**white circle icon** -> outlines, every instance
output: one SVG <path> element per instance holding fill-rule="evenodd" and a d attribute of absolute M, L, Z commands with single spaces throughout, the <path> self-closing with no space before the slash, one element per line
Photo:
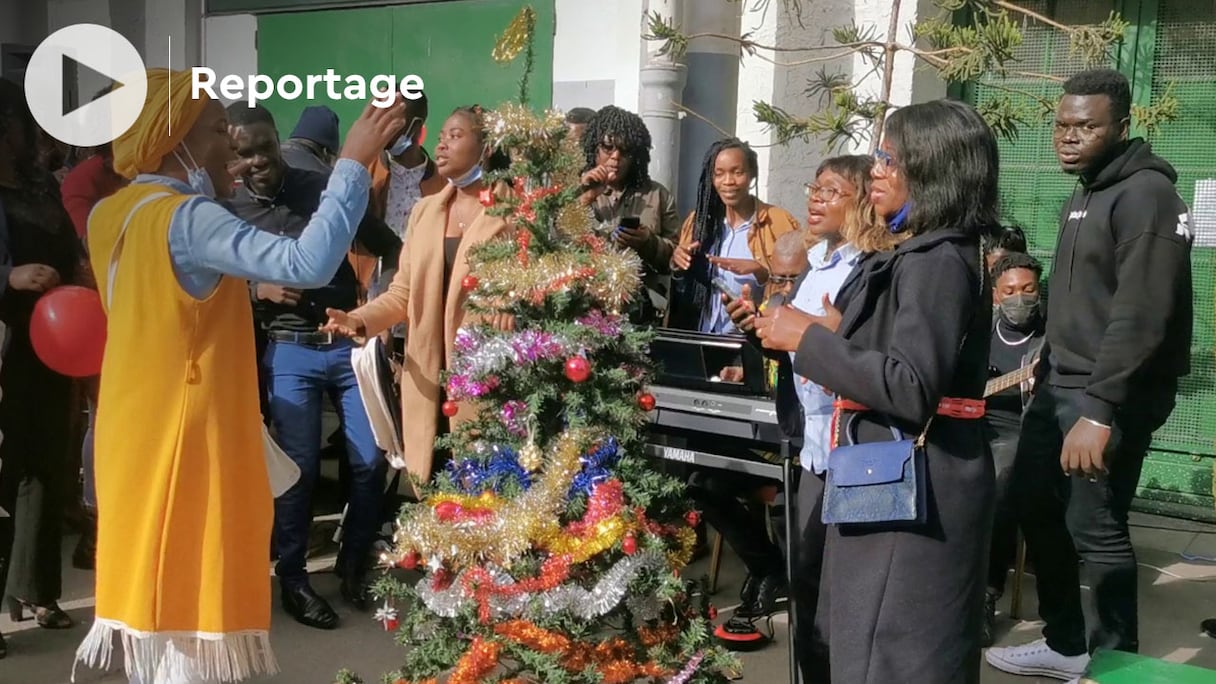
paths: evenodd
<path fill-rule="evenodd" d="M 77 24 L 55 31 L 37 47 L 28 65 L 25 77 L 26 97 L 33 115 L 40 127 L 50 136 L 69 145 L 80 147 L 93 147 L 111 142 L 133 125 L 142 111 L 147 91 L 146 68 L 135 47 L 117 32 L 97 24 Z M 65 101 L 64 75 L 90 71 L 104 80 L 113 82 L 110 93 L 71 109 Z"/>

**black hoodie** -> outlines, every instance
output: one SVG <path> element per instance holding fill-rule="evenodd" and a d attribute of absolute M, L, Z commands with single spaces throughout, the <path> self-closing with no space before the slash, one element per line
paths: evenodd
<path fill-rule="evenodd" d="M 1190 257 L 1192 230 L 1188 208 L 1173 186 L 1178 176 L 1170 164 L 1152 153 L 1149 143 L 1139 138 L 1126 142 L 1116 156 L 1091 177 L 1083 177 L 1061 214 L 1061 226 L 1048 292 L 1047 338 L 1049 382 L 1060 387 L 1085 388 L 1082 416 L 1110 426 L 1116 411 L 1136 399 L 1153 400 L 1165 392 L 1172 396 L 1178 378 L 1189 373 L 1189 357 L 1192 328 L 1192 287 Z"/>

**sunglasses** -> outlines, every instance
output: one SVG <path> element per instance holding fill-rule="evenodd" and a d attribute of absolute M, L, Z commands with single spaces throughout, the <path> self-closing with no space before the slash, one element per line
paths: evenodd
<path fill-rule="evenodd" d="M 784 275 L 770 274 L 768 281 L 769 283 L 775 285 L 788 285 L 796 283 L 800 276 L 798 275 Z"/>

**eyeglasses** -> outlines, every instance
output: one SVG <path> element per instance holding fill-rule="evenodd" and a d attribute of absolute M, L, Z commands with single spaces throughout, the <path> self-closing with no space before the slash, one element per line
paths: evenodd
<path fill-rule="evenodd" d="M 836 199 L 850 196 L 850 193 L 843 192 L 837 188 L 828 186 L 822 186 L 812 183 L 808 183 L 804 185 L 805 194 L 809 198 L 816 198 L 820 199 L 826 203 L 834 202 Z"/>
<path fill-rule="evenodd" d="M 796 283 L 800 276 L 798 275 L 783 275 L 771 274 L 769 277 L 768 282 L 773 285 L 790 285 Z"/>
<path fill-rule="evenodd" d="M 873 154 L 877 162 L 881 163 L 885 168 L 890 168 L 895 166 L 895 160 L 893 156 L 887 152 L 881 149 L 876 149 Z"/>

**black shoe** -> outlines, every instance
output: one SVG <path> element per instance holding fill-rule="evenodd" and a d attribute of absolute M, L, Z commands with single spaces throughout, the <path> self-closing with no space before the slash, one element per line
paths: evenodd
<path fill-rule="evenodd" d="M 986 648 L 992 646 L 995 641 L 996 602 L 1000 596 L 988 592 L 985 597 L 985 610 L 983 623 L 981 629 L 981 647 Z"/>
<path fill-rule="evenodd" d="M 745 596 L 741 594 L 741 604 L 735 612 L 735 616 L 746 617 L 758 617 L 767 615 L 773 612 L 778 599 L 788 593 L 786 583 L 782 574 L 770 574 L 763 577 L 751 587 L 745 580 L 744 591 L 754 591 L 752 600 L 748 603 Z"/>
<path fill-rule="evenodd" d="M 763 578 L 749 573 L 745 578 L 740 591 L 739 599 L 740 603 L 735 612 L 736 615 L 752 614 L 747 612 L 756 606 L 759 594 L 761 582 Z"/>
<path fill-rule="evenodd" d="M 371 603 L 370 591 L 364 575 L 360 573 L 343 577 L 340 584 L 340 595 L 349 605 L 362 612 L 367 611 Z"/>
<path fill-rule="evenodd" d="M 291 588 L 283 587 L 281 593 L 282 604 L 285 611 L 300 623 L 310 627 L 329 630 L 338 627 L 339 618 L 328 603 L 321 597 L 308 585 L 303 585 Z"/>

